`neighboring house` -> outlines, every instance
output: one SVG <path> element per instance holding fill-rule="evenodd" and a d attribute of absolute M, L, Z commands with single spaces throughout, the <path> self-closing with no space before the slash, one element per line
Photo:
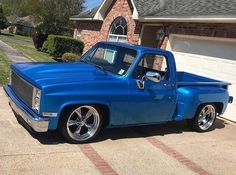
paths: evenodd
<path fill-rule="evenodd" d="M 16 34 L 27 35 L 32 35 L 32 34 L 34 31 L 35 25 L 33 21 L 33 18 L 29 16 L 22 17 L 10 16 L 11 17 L 7 17 L 8 21 L 9 21 L 10 25 L 8 28 L 9 32 Z"/>
<path fill-rule="evenodd" d="M 236 0 L 104 0 L 101 6 L 69 18 L 77 22 L 77 28 L 74 37 L 78 37 L 85 42 L 85 51 L 98 41 L 104 40 L 126 42 L 133 44 L 140 44 L 145 46 L 156 47 L 172 51 L 175 55 L 178 69 L 187 71 L 217 79 L 219 79 L 233 83 L 230 89 L 230 93 L 236 98 L 236 8 Z M 228 112 L 224 115 L 230 119 L 236 121 L 236 101 L 228 107 Z"/>

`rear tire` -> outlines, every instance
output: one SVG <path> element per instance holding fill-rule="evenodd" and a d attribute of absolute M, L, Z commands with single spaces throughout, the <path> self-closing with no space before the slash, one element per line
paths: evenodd
<path fill-rule="evenodd" d="M 85 105 L 83 106 L 77 106 L 66 112 L 62 119 L 60 129 L 60 131 L 67 142 L 76 144 L 79 143 L 87 143 L 93 141 L 100 131 L 102 127 L 102 116 L 100 111 L 98 107 L 90 105 Z"/>
<path fill-rule="evenodd" d="M 188 125 L 193 129 L 198 132 L 206 132 L 210 130 L 211 130 L 215 123 L 216 117 L 216 107 L 212 104 L 205 104 L 200 107 L 199 108 L 194 118 L 189 120 L 187 120 Z"/>

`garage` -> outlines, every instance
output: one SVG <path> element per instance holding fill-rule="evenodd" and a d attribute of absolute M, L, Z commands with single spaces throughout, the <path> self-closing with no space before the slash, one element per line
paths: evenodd
<path fill-rule="evenodd" d="M 236 97 L 236 40 L 232 39 L 219 38 L 207 37 L 194 36 L 184 35 L 170 35 L 169 41 L 167 46 L 167 50 L 169 50 L 173 52 L 175 56 L 178 71 L 185 71 L 219 80 L 226 81 L 232 83 L 229 89 L 230 95 Z M 236 122 L 236 100 L 234 103 L 229 105 L 227 110 L 223 117 Z"/>

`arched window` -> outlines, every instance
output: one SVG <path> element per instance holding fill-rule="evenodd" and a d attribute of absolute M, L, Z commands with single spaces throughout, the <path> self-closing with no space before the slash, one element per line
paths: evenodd
<path fill-rule="evenodd" d="M 117 18 L 112 22 L 109 33 L 108 40 L 108 41 L 121 42 L 127 42 L 127 23 L 124 17 L 119 17 Z"/>

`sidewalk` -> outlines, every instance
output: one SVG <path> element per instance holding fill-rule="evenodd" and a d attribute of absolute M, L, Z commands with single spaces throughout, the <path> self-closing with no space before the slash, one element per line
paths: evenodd
<path fill-rule="evenodd" d="M 29 62 L 31 62 L 31 60 L 30 60 L 24 56 L 24 55 L 17 52 L 17 50 L 8 45 L 0 40 L 0 50 L 4 52 L 10 60 L 14 63 Z"/>

